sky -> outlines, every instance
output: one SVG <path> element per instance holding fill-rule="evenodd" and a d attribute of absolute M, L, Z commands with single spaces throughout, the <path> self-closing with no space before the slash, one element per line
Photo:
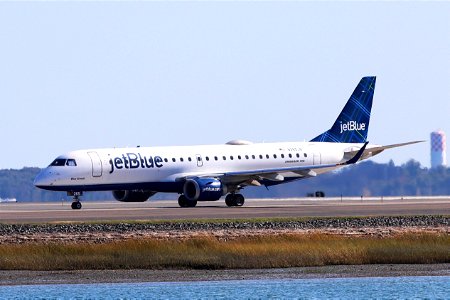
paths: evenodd
<path fill-rule="evenodd" d="M 427 140 L 421 144 L 386 151 L 372 160 L 382 163 L 392 160 L 399 165 L 413 158 L 428 168 L 430 164 L 429 136 L 431 131 L 441 128 L 450 136 L 450 2 L 411 1 L 389 2 L 264 1 L 238 2 L 231 1 L 193 2 L 104 1 L 52 2 L 0 2 L 0 89 L 2 146 L 0 150 L 0 168 L 45 167 L 58 155 L 76 149 L 114 147 L 222 144 L 234 138 L 257 142 L 306 141 L 329 129 L 361 78 L 374 75 L 377 79 L 368 139 L 373 144 L 388 144 L 418 140 Z"/>

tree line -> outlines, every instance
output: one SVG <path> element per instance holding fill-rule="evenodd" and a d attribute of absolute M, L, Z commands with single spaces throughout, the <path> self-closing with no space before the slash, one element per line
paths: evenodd
<path fill-rule="evenodd" d="M 443 167 L 434 169 L 423 168 L 418 161 L 411 160 L 404 164 L 397 167 L 391 160 L 388 164 L 383 164 L 367 161 L 332 172 L 315 177 L 266 188 L 262 187 L 248 187 L 243 190 L 243 194 L 249 198 L 298 197 L 304 197 L 309 194 L 321 191 L 327 196 L 335 197 L 344 196 L 417 196 L 450 195 L 450 168 Z M 71 201 L 65 192 L 54 192 L 42 190 L 34 187 L 33 180 L 40 170 L 39 168 L 24 168 L 19 170 L 13 169 L 6 169 L 0 170 L 0 198 L 15 198 L 21 202 L 46 201 Z M 84 195 L 83 200 L 113 200 L 111 192 L 91 192 Z M 176 199 L 177 195 L 160 193 L 155 195 L 152 199 Z"/>

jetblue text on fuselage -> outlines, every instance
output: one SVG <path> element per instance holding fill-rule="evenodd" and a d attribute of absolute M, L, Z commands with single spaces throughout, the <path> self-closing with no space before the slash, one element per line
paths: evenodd
<path fill-rule="evenodd" d="M 345 131 L 361 131 L 365 130 L 366 124 L 364 123 L 358 123 L 355 121 L 349 121 L 345 123 L 342 123 L 341 121 L 340 128 L 340 133 L 342 133 Z"/>
<path fill-rule="evenodd" d="M 111 166 L 110 174 L 116 170 L 125 168 L 126 169 L 149 168 L 160 168 L 164 165 L 162 164 L 163 160 L 159 155 L 154 157 L 150 156 L 149 157 L 142 155 L 139 153 L 127 153 L 111 159 L 110 158 L 109 162 Z"/>

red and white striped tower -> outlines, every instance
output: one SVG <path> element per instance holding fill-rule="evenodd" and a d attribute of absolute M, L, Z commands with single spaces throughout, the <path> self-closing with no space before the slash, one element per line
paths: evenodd
<path fill-rule="evenodd" d="M 447 163 L 446 158 L 446 138 L 445 134 L 442 130 L 438 130 L 431 133 L 431 168 L 435 168 L 441 166 L 446 166 Z"/>

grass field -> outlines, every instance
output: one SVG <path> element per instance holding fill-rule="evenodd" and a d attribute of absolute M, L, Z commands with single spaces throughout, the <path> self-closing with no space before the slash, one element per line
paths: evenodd
<path fill-rule="evenodd" d="M 407 233 L 386 237 L 358 236 L 341 236 L 322 234 L 286 234 L 245 237 L 229 240 L 221 240 L 209 235 L 181 240 L 163 240 L 148 238 L 102 243 L 33 243 L 0 245 L 0 270 L 71 270 L 94 269 L 159 269 L 163 268 L 182 269 L 282 268 L 290 267 L 356 264 L 417 264 L 446 263 L 450 262 L 450 238 L 449 234 L 435 233 L 420 234 Z"/>

